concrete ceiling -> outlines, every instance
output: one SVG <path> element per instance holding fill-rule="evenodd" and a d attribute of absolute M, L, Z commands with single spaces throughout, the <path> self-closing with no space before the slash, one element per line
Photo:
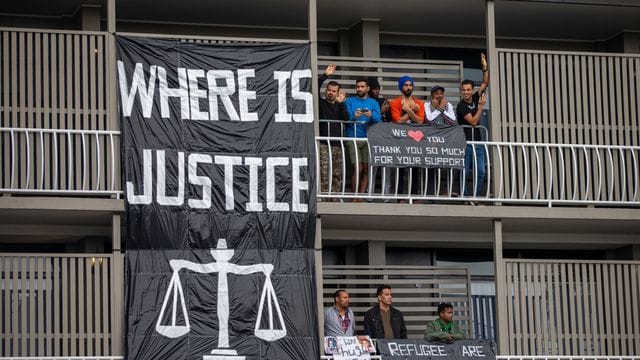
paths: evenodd
<path fill-rule="evenodd" d="M 640 1 L 632 0 L 496 0 L 496 30 L 499 37 L 507 38 L 568 39 L 590 41 L 605 40 L 623 31 L 640 31 Z M 443 34 L 476 37 L 485 35 L 485 2 L 481 0 L 348 0 L 317 0 L 318 29 L 334 31 L 341 28 L 347 28 L 364 18 L 379 20 L 381 33 Z M 270 27 L 307 29 L 308 2 L 300 0 L 241 0 L 227 1 L 195 0 L 116 0 L 116 12 L 119 21 L 146 23 L 165 22 L 179 24 L 222 25 L 236 27 Z M 0 13 L 4 16 L 18 15 L 50 17 L 70 16 L 74 14 L 81 4 L 96 4 L 105 7 L 106 0 L 24 0 L 20 1 L 4 1 Z"/>

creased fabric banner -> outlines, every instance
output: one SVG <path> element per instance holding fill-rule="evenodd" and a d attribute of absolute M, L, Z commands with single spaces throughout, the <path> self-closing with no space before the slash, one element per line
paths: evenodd
<path fill-rule="evenodd" d="M 126 259 L 127 359 L 316 359 L 319 353 L 317 337 L 316 298 L 313 251 L 316 215 L 313 110 L 311 90 L 310 50 L 308 44 L 224 44 L 187 42 L 183 40 L 117 36 L 117 66 L 122 135 L 123 183 L 126 189 Z"/>
<path fill-rule="evenodd" d="M 430 342 L 422 340 L 385 340 L 379 339 L 377 342 L 377 348 L 382 360 L 434 360 L 438 359 L 457 360 L 496 360 L 495 347 L 495 343 L 490 340 L 459 340 L 452 343 Z"/>
<path fill-rule="evenodd" d="M 370 159 L 370 164 L 375 166 L 396 167 L 419 167 L 464 169 L 466 141 L 463 130 L 460 126 L 432 126 L 407 124 L 379 123 L 370 127 L 367 134 L 369 143 Z"/>

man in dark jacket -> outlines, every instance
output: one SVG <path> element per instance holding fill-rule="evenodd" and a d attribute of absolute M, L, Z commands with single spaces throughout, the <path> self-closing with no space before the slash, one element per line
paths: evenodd
<path fill-rule="evenodd" d="M 380 285 L 377 290 L 377 294 L 378 304 L 366 312 L 364 318 L 364 333 L 374 339 L 407 339 L 407 330 L 402 313 L 397 309 L 391 306 L 392 302 L 391 287 L 387 285 Z"/>

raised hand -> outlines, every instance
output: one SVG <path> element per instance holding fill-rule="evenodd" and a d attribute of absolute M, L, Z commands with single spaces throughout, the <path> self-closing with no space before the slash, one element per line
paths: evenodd
<path fill-rule="evenodd" d="M 385 113 L 389 111 L 389 106 L 390 108 L 389 101 L 387 100 L 385 100 L 382 105 L 381 108 L 381 113 Z"/>
<path fill-rule="evenodd" d="M 335 72 L 337 68 L 338 67 L 334 64 L 331 64 L 327 66 L 324 73 L 328 76 L 332 76 Z"/>
<path fill-rule="evenodd" d="M 338 96 L 336 97 L 336 101 L 339 103 L 341 103 L 345 101 L 346 99 L 346 92 L 344 90 L 340 90 Z"/>
<path fill-rule="evenodd" d="M 483 105 L 485 104 L 487 100 L 486 93 L 482 93 L 482 94 L 479 99 L 478 104 L 482 106 Z"/>
<path fill-rule="evenodd" d="M 480 54 L 481 60 L 481 67 L 483 71 L 485 71 L 489 68 L 488 67 L 486 56 L 484 53 L 483 53 Z"/>

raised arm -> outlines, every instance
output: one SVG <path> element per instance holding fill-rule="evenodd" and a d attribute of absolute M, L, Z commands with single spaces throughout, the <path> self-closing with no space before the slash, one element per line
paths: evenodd
<path fill-rule="evenodd" d="M 478 91 L 479 94 L 483 94 L 486 89 L 489 85 L 489 70 L 487 61 L 485 53 L 481 53 L 481 67 L 483 74 L 483 79 Z"/>
<path fill-rule="evenodd" d="M 326 68 L 323 74 L 319 74 L 318 77 L 318 89 L 320 89 L 325 81 L 331 76 L 335 73 L 337 67 L 335 64 L 331 64 L 326 67 Z"/>

